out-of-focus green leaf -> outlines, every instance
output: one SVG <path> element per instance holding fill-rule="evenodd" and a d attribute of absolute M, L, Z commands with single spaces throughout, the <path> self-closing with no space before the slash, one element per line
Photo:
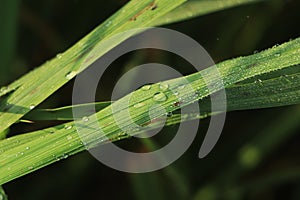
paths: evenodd
<path fill-rule="evenodd" d="M 159 18 L 152 23 L 153 26 L 163 25 L 178 22 L 197 17 L 203 15 L 234 7 L 247 4 L 260 2 L 264 0 L 189 0 L 181 6 L 175 9 L 163 16 Z"/>

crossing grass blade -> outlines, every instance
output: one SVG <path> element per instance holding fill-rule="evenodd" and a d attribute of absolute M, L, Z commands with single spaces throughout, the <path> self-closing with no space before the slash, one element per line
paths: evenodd
<path fill-rule="evenodd" d="M 6 129 L 18 120 L 48 97 L 65 84 L 72 78 L 85 69 L 96 60 L 121 42 L 127 38 L 119 38 L 111 45 L 93 52 L 93 55 L 89 55 L 92 50 L 106 39 L 113 35 L 124 31 L 147 26 L 154 20 L 185 2 L 185 0 L 146 0 L 142 1 L 138 0 L 133 0 L 128 3 L 120 10 L 85 37 L 65 52 L 57 55 L 57 57 L 47 62 L 38 68 L 6 87 L 0 88 L 0 96 L 7 95 L 2 101 L 0 108 L 0 132 Z M 156 9 L 151 9 L 154 5 Z"/>
<path fill-rule="evenodd" d="M 96 114 L 88 117 L 89 120 L 79 121 L 75 123 L 83 123 L 84 127 L 88 127 L 80 138 L 72 121 L 56 128 L 41 130 L 43 132 L 51 131 L 40 137 L 11 149 L 4 151 L 0 149 L 0 161 L 1 165 L 0 172 L 0 184 L 2 184 L 60 160 L 76 153 L 103 143 L 114 141 L 129 137 L 132 133 L 142 131 L 142 130 L 132 130 L 132 121 L 147 128 L 146 124 L 151 124 L 148 112 L 154 113 L 154 118 L 158 118 L 169 112 L 172 112 L 219 91 L 223 88 L 218 82 L 214 75 L 215 71 L 214 67 L 210 67 L 200 72 L 183 77 L 162 82 L 169 85 L 169 90 L 163 92 L 167 99 L 159 104 L 165 108 L 165 113 L 155 110 L 150 106 L 154 104 L 153 96 L 159 92 L 161 93 L 160 83 L 153 84 L 147 91 L 140 89 L 126 96 L 100 111 Z M 278 70 L 282 70 L 300 64 L 300 39 L 296 39 L 256 54 L 225 61 L 217 65 L 221 77 L 226 88 L 247 79 Z M 125 118 L 115 123 L 114 115 L 129 111 L 131 114 L 131 119 Z M 292 75 L 290 77 L 284 75 L 278 78 L 283 82 L 288 83 L 299 79 Z M 172 93 L 175 91 L 179 91 L 183 100 L 180 104 L 174 105 L 174 102 L 178 102 L 178 97 Z M 133 107 L 138 103 L 145 105 L 138 110 Z M 98 121 L 103 131 L 103 135 L 98 132 Z M 213 86 L 207 91 L 207 84 Z M 259 81 L 251 84 L 261 84 Z M 112 112 L 112 106 L 114 106 L 114 112 Z M 84 145 L 81 139 L 85 141 Z M 186 87 L 182 87 L 185 83 Z M 203 77 L 206 77 L 205 82 Z"/>

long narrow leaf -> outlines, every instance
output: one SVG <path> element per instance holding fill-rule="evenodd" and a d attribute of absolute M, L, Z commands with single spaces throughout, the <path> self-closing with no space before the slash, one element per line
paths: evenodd
<path fill-rule="evenodd" d="M 0 107 L 0 132 L 4 130 L 17 121 L 27 113 L 61 87 L 82 70 L 86 68 L 96 60 L 121 42 L 127 38 L 121 38 L 112 45 L 94 52 L 93 59 L 88 59 L 86 58 L 96 45 L 97 47 L 104 39 L 121 32 L 135 28 L 145 27 L 151 23 L 152 21 L 161 16 L 183 3 L 186 0 L 156 0 L 155 2 L 152 0 L 146 0 L 142 1 L 138 0 L 132 0 L 119 11 L 103 23 L 93 31 L 65 52 L 57 55 L 58 56 L 10 85 L 1 89 L 0 92 L 0 97 L 11 92 L 12 92 L 4 101 Z M 158 7 L 154 10 L 150 8 L 154 6 Z"/>
<path fill-rule="evenodd" d="M 293 66 L 285 70 L 277 71 L 262 76 L 253 78 L 251 83 L 246 82 L 241 84 L 230 86 L 226 88 L 227 102 L 227 111 L 241 110 L 265 108 L 283 106 L 291 105 L 300 103 L 300 66 Z M 49 120 L 74 120 L 72 109 L 76 107 L 80 108 L 82 111 L 82 117 L 87 116 L 92 114 L 89 109 L 91 105 L 95 106 L 95 110 L 99 111 L 111 104 L 111 102 L 97 102 L 99 103 L 85 104 L 52 109 L 41 109 L 35 110 L 26 115 L 25 119 L 32 121 Z M 207 98 L 200 100 L 201 112 L 209 115 L 210 109 L 210 100 Z"/>

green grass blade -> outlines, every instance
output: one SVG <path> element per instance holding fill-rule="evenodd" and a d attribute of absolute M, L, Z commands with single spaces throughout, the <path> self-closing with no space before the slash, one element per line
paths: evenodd
<path fill-rule="evenodd" d="M 252 83 L 241 84 L 230 86 L 226 88 L 227 100 L 227 111 L 244 110 L 264 108 L 283 106 L 296 104 L 300 104 L 300 73 L 295 73 L 300 70 L 299 66 L 294 66 L 293 69 L 298 69 L 296 70 L 289 69 L 285 71 L 290 71 L 294 72 L 290 74 L 286 73 L 282 76 L 277 77 L 265 80 L 256 81 Z M 65 127 L 69 127 L 71 125 L 66 124 L 27 134 L 22 134 L 4 141 L 0 142 L 0 149 L 3 151 L 31 141 L 44 135 L 50 134 Z M 215 113 L 211 113 L 210 108 L 210 98 L 205 98 L 200 101 L 199 102 L 201 109 L 201 113 L 179 114 L 175 114 L 167 119 L 165 126 L 168 126 L 180 123 L 182 121 L 186 121 L 205 118 L 211 115 L 218 114 L 218 112 Z M 72 106 L 62 108 L 42 110 L 36 110 L 34 114 L 30 115 L 34 118 L 27 118 L 30 120 L 57 120 L 61 119 L 68 120 L 73 120 L 72 111 Z M 101 102 L 96 104 L 96 111 L 99 111 L 110 104 L 110 102 Z M 150 125 L 149 129 L 161 128 L 161 120 L 157 120 L 157 122 Z M 79 107 L 88 108 L 89 104 L 77 105 Z M 50 113 L 56 112 L 55 116 Z M 45 117 L 40 117 L 41 114 Z"/>
<path fill-rule="evenodd" d="M 242 110 L 265 108 L 283 106 L 298 104 L 300 103 L 300 65 L 287 68 L 286 70 L 277 71 L 254 78 L 249 82 L 240 83 L 226 88 L 227 102 L 227 111 Z M 74 120 L 73 116 L 72 109 L 76 107 L 81 109 L 83 113 L 81 117 L 93 114 L 89 110 L 90 106 L 94 105 L 97 112 L 110 105 L 112 102 L 97 102 L 99 103 L 85 104 L 52 109 L 38 109 L 31 112 L 24 117 L 26 119 L 31 121 L 50 120 Z M 211 115 L 210 110 L 210 99 L 206 98 L 199 102 L 201 106 L 202 118 L 207 115 Z M 191 116 L 183 118 L 186 119 Z M 180 122 L 180 117 L 178 122 Z"/>
<path fill-rule="evenodd" d="M 3 200 L 7 200 L 7 195 L 6 195 L 4 190 L 2 186 L 0 184 L 0 200 L 2 199 Z M 4 131 L 0 133 L 0 141 L 6 138 L 7 133 L 8 135 L 9 130 L 7 129 L 8 130 L 4 130 Z"/>
<path fill-rule="evenodd" d="M 155 4 L 158 7 L 154 10 L 151 9 L 154 5 L 154 0 L 146 0 L 142 1 L 138 0 L 132 0 L 119 11 L 64 53 L 60 54 L 55 58 L 44 64 L 40 67 L 13 83 L 7 87 L 1 89 L 0 95 L 3 95 L 12 92 L 4 101 L 0 107 L 0 132 L 4 130 L 16 122 L 27 113 L 57 90 L 71 79 L 71 77 L 67 75 L 71 73 L 72 77 L 81 72 L 78 70 L 83 70 L 116 45 L 124 40 L 126 38 L 121 38 L 112 45 L 93 52 L 93 58 L 85 62 L 83 62 L 92 50 L 107 38 L 117 33 L 136 28 L 144 27 L 150 24 L 152 21 L 168 12 L 186 1 L 184 0 L 156 0 Z M 131 19 L 135 17 L 135 21 Z"/>
<path fill-rule="evenodd" d="M 264 0 L 189 0 L 181 6 L 173 10 L 162 17 L 159 18 L 152 23 L 153 26 L 157 26 L 162 25 L 178 22 L 197 17 L 203 15 L 234 7 L 247 4 L 260 2 Z"/>
<path fill-rule="evenodd" d="M 37 139 L 45 137 L 46 135 L 50 135 L 58 131 L 59 130 L 69 127 L 74 124 L 64 123 L 66 124 L 63 124 L 48 128 L 41 130 L 36 131 L 24 134 L 20 134 L 13 137 L 10 137 L 4 140 L 0 141 L 0 154 L 1 154 L 6 151 L 12 149 L 17 146 L 22 145 Z"/>
<path fill-rule="evenodd" d="M 58 130 L 53 133 L 8 150 L 0 154 L 0 161 L 1 165 L 0 172 L 0 184 L 2 184 L 33 171 L 86 149 L 78 135 L 77 131 L 74 127 L 71 121 L 62 129 Z M 161 91 L 158 83 L 152 85 L 148 92 L 140 89 L 132 93 L 131 97 L 127 96 L 115 102 L 110 106 L 106 107 L 95 115 L 89 116 L 89 120 L 82 122 L 88 128 L 82 138 L 84 138 L 88 147 L 103 143 L 109 140 L 114 141 L 129 137 L 127 132 L 134 132 L 131 128 L 132 120 L 138 124 L 142 125 L 150 122 L 147 105 L 153 105 L 153 95 Z M 225 88 L 248 78 L 300 64 L 300 59 L 299 55 L 300 49 L 300 39 L 296 39 L 262 52 L 250 56 L 237 58 L 223 62 L 217 65 L 224 82 Z M 216 72 L 212 68 L 208 68 L 198 73 L 192 74 L 188 76 L 170 80 L 165 82 L 174 91 L 180 90 L 184 101 L 176 106 L 174 106 L 174 102 L 178 101 L 177 97 L 170 91 L 164 92 L 168 98 L 159 105 L 164 106 L 167 112 L 171 112 L 205 97 L 220 90 L 223 86 L 214 84 L 216 81 L 212 73 Z M 114 121 L 114 114 L 129 111 L 131 114 L 132 119 L 123 118 L 117 125 Z M 197 98 L 194 91 L 189 90 L 189 87 L 181 87 L 187 79 L 189 82 L 189 86 L 197 89 Z M 204 74 L 208 79 L 208 84 L 212 84 L 213 88 L 207 92 L 207 86 L 203 79 Z M 93 129 L 93 127 L 98 127 L 98 120 L 105 134 L 108 138 L 98 132 L 98 129 Z M 137 103 L 142 103 L 146 106 L 135 110 L 133 106 Z M 166 114 L 152 110 L 157 118 Z M 116 106 L 116 110 L 112 113 L 112 106 Z M 129 108 L 126 102 L 130 102 Z M 192 96 L 196 98 L 186 98 Z"/>
<path fill-rule="evenodd" d="M 284 73 L 286 75 L 265 80 L 242 84 L 234 85 L 226 88 L 227 100 L 227 111 L 242 110 L 265 108 L 291 105 L 296 104 L 300 104 L 300 73 L 295 73 L 295 71 L 291 74 Z M 15 147 L 29 142 L 36 139 L 53 133 L 59 130 L 73 125 L 67 124 L 63 124 L 58 126 L 31 133 L 19 135 L 0 142 L 0 148 L 2 152 Z M 201 111 L 200 116 L 198 113 L 182 114 L 175 114 L 167 119 L 165 126 L 168 126 L 191 120 L 202 119 L 218 113 L 211 113 L 210 108 L 210 98 L 205 98 L 198 102 L 200 103 Z M 35 110 L 36 114 L 31 115 L 34 120 L 41 120 L 39 111 L 44 115 L 44 120 L 57 120 L 62 118 L 65 120 L 73 120 L 72 111 L 72 106 L 62 107 L 64 108 L 41 110 Z M 110 102 L 103 102 L 99 103 L 96 103 L 96 110 L 99 111 L 110 104 Z M 159 119 L 148 127 L 151 129 L 160 128 L 162 124 Z M 91 104 L 76 105 L 86 107 Z M 51 112 L 56 112 L 56 116 L 51 116 Z M 298 67 L 291 67 L 296 69 L 299 71 Z M 62 111 L 62 115 L 60 115 L 60 111 Z"/>
<path fill-rule="evenodd" d="M 300 72 L 293 74 L 284 74 L 280 77 L 264 80 L 260 79 L 252 83 L 237 85 L 226 88 L 226 92 L 228 100 L 228 111 L 239 110 L 254 109 L 274 107 L 298 104 L 300 103 Z"/>

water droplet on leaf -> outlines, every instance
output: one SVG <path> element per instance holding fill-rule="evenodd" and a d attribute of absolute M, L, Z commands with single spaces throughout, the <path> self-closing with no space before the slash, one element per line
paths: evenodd
<path fill-rule="evenodd" d="M 30 111 L 31 110 L 35 108 L 35 105 L 31 104 L 29 107 Z"/>
<path fill-rule="evenodd" d="M 157 92 L 159 93 L 155 93 L 153 97 L 153 100 L 159 102 L 163 102 L 167 100 L 167 96 L 163 93 L 161 92 Z"/>
<path fill-rule="evenodd" d="M 62 157 L 64 159 L 68 158 L 68 154 L 63 154 Z"/>
<path fill-rule="evenodd" d="M 62 58 L 62 54 L 58 54 L 57 53 L 56 58 L 61 59 Z"/>
<path fill-rule="evenodd" d="M 160 89 L 164 91 L 168 89 L 169 87 L 170 86 L 166 83 L 160 83 L 159 88 L 160 86 Z"/>
<path fill-rule="evenodd" d="M 181 90 L 185 88 L 185 85 L 180 85 L 178 88 L 178 90 Z"/>
<path fill-rule="evenodd" d="M 70 135 L 68 135 L 67 138 L 67 140 L 71 140 L 73 137 Z"/>
<path fill-rule="evenodd" d="M 65 129 L 68 130 L 72 129 L 72 126 L 71 125 L 67 125 L 66 124 Z"/>
<path fill-rule="evenodd" d="M 9 88 L 5 86 L 0 89 L 0 93 L 6 93 L 6 92 L 8 89 Z"/>
<path fill-rule="evenodd" d="M 146 104 L 144 103 L 140 102 L 142 103 L 138 103 L 134 105 L 134 108 L 140 108 L 144 106 Z"/>
<path fill-rule="evenodd" d="M 112 22 L 110 21 L 108 21 L 105 26 L 107 27 L 111 25 Z"/>
<path fill-rule="evenodd" d="M 280 53 L 277 53 L 273 56 L 278 57 L 282 56 L 281 55 Z"/>
<path fill-rule="evenodd" d="M 72 71 L 68 73 L 68 75 L 67 73 L 65 77 L 70 80 L 71 79 L 77 75 L 77 72 L 76 71 Z"/>
<path fill-rule="evenodd" d="M 141 89 L 145 91 L 146 91 L 151 89 L 151 85 L 144 85 Z"/>
<path fill-rule="evenodd" d="M 89 120 L 89 118 L 85 116 L 85 117 L 82 118 L 83 123 L 84 122 L 88 122 Z"/>

